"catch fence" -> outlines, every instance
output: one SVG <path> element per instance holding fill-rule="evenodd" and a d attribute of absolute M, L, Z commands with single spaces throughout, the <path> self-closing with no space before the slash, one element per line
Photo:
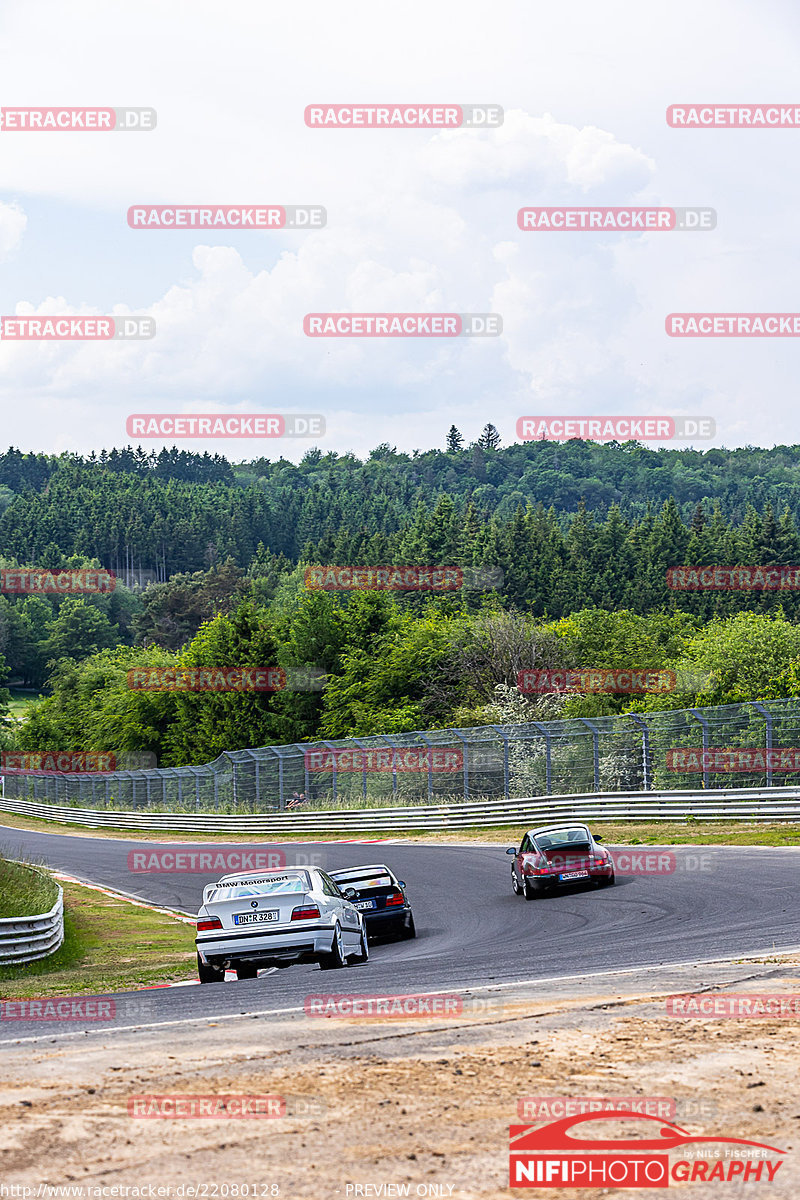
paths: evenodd
<path fill-rule="evenodd" d="M 66 774 L 4 771 L 4 798 L 88 809 L 233 814 L 291 810 L 293 797 L 305 797 L 301 811 L 438 804 L 572 794 L 787 787 L 800 782 L 800 698 L 700 708 L 384 735 L 227 751 L 207 765 L 100 773 Z"/>

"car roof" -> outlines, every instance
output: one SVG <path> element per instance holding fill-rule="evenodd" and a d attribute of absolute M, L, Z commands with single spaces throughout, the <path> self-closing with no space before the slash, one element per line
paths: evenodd
<path fill-rule="evenodd" d="M 589 832 L 588 826 L 585 822 L 575 821 L 577 822 L 564 823 L 557 825 L 550 825 L 542 827 L 529 831 L 529 836 L 535 837 L 541 834 L 558 832 L 571 829 L 579 828 L 584 829 Z"/>

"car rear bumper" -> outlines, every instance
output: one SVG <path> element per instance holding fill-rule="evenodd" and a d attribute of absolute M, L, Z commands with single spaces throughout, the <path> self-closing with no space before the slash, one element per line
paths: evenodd
<path fill-rule="evenodd" d="M 524 878 L 528 880 L 529 884 L 540 889 L 576 886 L 611 879 L 614 874 L 613 865 L 606 867 L 594 867 L 589 869 L 587 874 L 576 878 L 561 878 L 561 874 L 568 874 L 568 872 L 557 871 L 535 874 L 525 874 Z"/>
<path fill-rule="evenodd" d="M 226 961 L 252 961 L 265 962 L 311 958 L 330 953 L 333 945 L 334 925 L 322 925 L 317 922 L 299 923 L 291 928 L 242 932 L 238 931 L 224 931 L 198 936 L 196 940 L 197 950 L 203 961 L 218 965 Z"/>
<path fill-rule="evenodd" d="M 362 910 L 362 916 L 368 931 L 372 934 L 377 934 L 383 930 L 395 930 L 408 927 L 411 920 L 411 907 L 396 907 L 382 910 Z"/>

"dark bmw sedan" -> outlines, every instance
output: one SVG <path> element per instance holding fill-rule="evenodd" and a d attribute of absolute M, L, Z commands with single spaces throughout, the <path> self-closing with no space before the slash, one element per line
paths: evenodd
<path fill-rule="evenodd" d="M 524 895 L 528 901 L 557 888 L 587 882 L 597 887 L 614 885 L 615 879 L 614 864 L 610 853 L 589 830 L 586 825 L 572 823 L 545 827 L 525 833 L 518 851 L 514 846 L 505 852 L 514 856 L 511 871 L 512 887 L 516 895 Z"/>
<path fill-rule="evenodd" d="M 341 890 L 362 913 L 368 935 L 373 938 L 384 935 L 393 935 L 407 939 L 416 937 L 413 914 L 405 890 L 405 883 L 399 880 L 385 864 L 377 864 L 328 872 Z M 352 897 L 349 888 L 355 893 Z"/>

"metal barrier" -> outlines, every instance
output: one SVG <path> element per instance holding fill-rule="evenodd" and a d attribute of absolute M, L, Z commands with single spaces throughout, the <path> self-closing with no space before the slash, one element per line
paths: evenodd
<path fill-rule="evenodd" d="M 782 756 L 780 747 L 800 747 L 800 697 L 706 708 L 665 710 L 600 717 L 412 732 L 227 751 L 210 764 L 98 774 L 67 774 L 5 771 L 3 797 L 9 799 L 98 810 L 121 809 L 238 816 L 283 811 L 294 791 L 316 807 L 386 805 L 454 805 L 474 799 L 607 793 L 725 789 L 732 781 L 731 775 L 715 767 L 713 753 L 692 770 L 686 762 L 677 765 L 669 751 L 695 751 L 697 757 L 723 747 L 762 751 L 763 762 L 735 775 L 736 786 L 754 788 L 788 785 L 799 776 L 800 751 Z"/>
<path fill-rule="evenodd" d="M 676 791 L 574 794 L 544 799 L 540 797 L 454 805 L 296 812 L 267 816 L 244 814 L 223 816 L 157 812 L 104 811 L 0 799 L 0 811 L 97 828 L 105 827 L 129 830 L 293 836 L 337 832 L 398 832 L 529 825 L 561 820 L 679 822 L 691 819 L 768 823 L 800 821 L 800 788 L 730 789 L 713 792 Z"/>
<path fill-rule="evenodd" d="M 0 918 L 0 965 L 12 965 L 28 963 L 48 956 L 60 947 L 64 939 L 63 889 L 57 884 L 58 892 L 56 903 L 48 913 L 24 917 Z"/>

